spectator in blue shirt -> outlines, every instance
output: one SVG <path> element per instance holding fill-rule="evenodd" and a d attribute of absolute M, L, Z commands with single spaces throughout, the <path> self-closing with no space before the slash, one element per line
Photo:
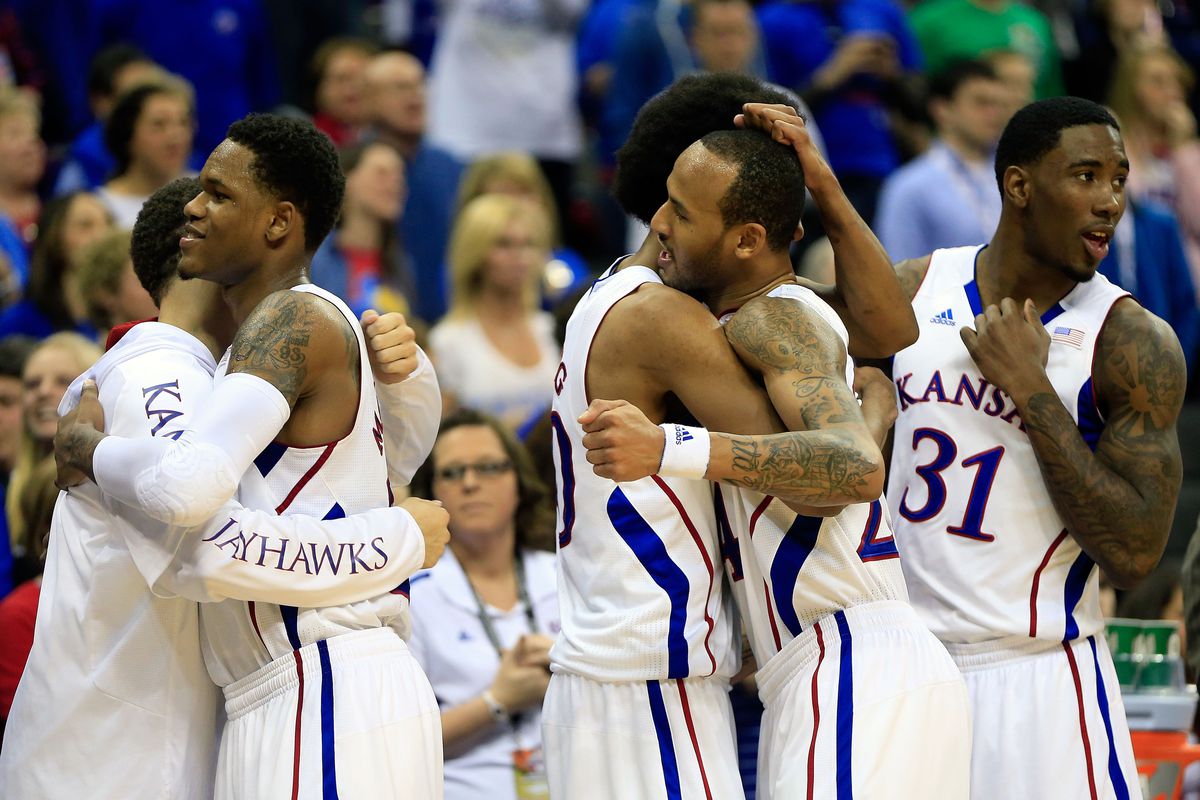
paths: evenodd
<path fill-rule="evenodd" d="M 98 6 L 102 42 L 127 40 L 135 44 L 157 63 L 188 80 L 195 89 L 197 129 L 195 145 L 198 152 L 208 153 L 224 140 L 228 125 L 253 111 L 268 111 L 279 102 L 279 83 L 274 49 L 261 0 L 92 0 Z"/>
<path fill-rule="evenodd" d="M 452 155 L 428 142 L 425 137 L 426 123 L 425 71 L 420 61 L 405 52 L 385 52 L 373 58 L 366 71 L 367 101 L 372 126 L 368 134 L 393 146 L 404 159 L 408 192 L 399 226 L 401 243 L 411 258 L 415 295 L 410 300 L 417 315 L 428 322 L 440 319 L 447 310 L 447 286 L 445 266 L 445 251 L 456 208 L 458 187 L 463 167 Z"/>
<path fill-rule="evenodd" d="M 993 151 L 1006 122 L 1007 92 L 990 65 L 977 61 L 960 61 L 947 67 L 930 80 L 929 113 L 935 124 L 937 139 L 929 150 L 891 175 L 883 184 L 874 229 L 893 261 L 927 255 L 935 249 L 976 244 L 987 241 L 999 221 L 1001 202 L 993 167 Z"/>
<path fill-rule="evenodd" d="M 153 77 L 160 70 L 141 50 L 129 44 L 121 43 L 103 49 L 92 61 L 87 80 L 88 102 L 95 119 L 71 144 L 65 162 L 60 169 L 55 183 L 54 194 L 59 195 L 77 191 L 91 191 L 104 184 L 112 176 L 117 164 L 104 144 L 104 126 L 118 98 L 136 84 Z"/>
<path fill-rule="evenodd" d="M 764 39 L 770 80 L 799 92 L 811 108 L 827 142 L 830 162 L 849 198 L 865 220 L 874 218 L 875 204 L 882 181 L 900 164 L 900 157 L 887 116 L 892 105 L 901 105 L 907 79 L 922 67 L 918 47 L 901 6 L 892 0 L 836 0 L 832 2 L 794 2 L 790 0 L 772 0 L 759 8 L 758 16 Z"/>
<path fill-rule="evenodd" d="M 1152 203 L 1128 199 L 1124 216 L 1119 224 L 1108 255 L 1100 264 L 1099 271 L 1111 281 L 1129 292 L 1149 311 L 1167 321 L 1176 333 L 1189 366 L 1195 363 L 1200 326 L 1200 316 L 1191 274 L 1183 246 L 1178 221 L 1169 210 Z"/>

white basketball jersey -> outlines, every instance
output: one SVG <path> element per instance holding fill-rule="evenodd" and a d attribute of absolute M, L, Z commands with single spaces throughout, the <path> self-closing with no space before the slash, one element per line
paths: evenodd
<path fill-rule="evenodd" d="M 290 447 L 274 442 L 258 456 L 239 484 L 239 500 L 248 508 L 331 519 L 390 505 L 391 493 L 383 451 L 383 435 L 372 372 L 360 323 L 339 297 L 307 283 L 292 290 L 312 293 L 332 303 L 343 314 L 358 340 L 361 378 L 357 414 L 352 431 L 343 439 L 311 447 Z M 230 600 L 200 605 L 206 662 L 214 681 L 224 686 L 305 645 L 353 631 L 391 625 L 406 637 L 409 630 L 407 581 L 390 594 L 345 606 L 311 609 Z M 286 542 L 279 551 L 265 549 L 261 556 L 285 572 L 329 570 L 353 574 L 361 567 L 359 558 L 370 564 L 379 556 L 367 548 L 362 552 L 332 552 L 332 548 L 288 550 Z M 228 352 L 217 368 L 217 383 L 227 374 Z"/>
<path fill-rule="evenodd" d="M 596 476 L 585 456 L 578 416 L 588 408 L 585 380 L 589 351 L 602 321 L 613 306 L 644 283 L 662 283 L 655 271 L 636 265 L 619 271 L 610 268 L 578 303 L 568 323 L 562 360 L 556 377 L 552 416 L 555 442 L 554 455 L 558 476 L 558 581 L 562 630 L 551 652 L 553 668 L 603 682 L 634 681 L 730 675 L 737 669 L 738 651 L 734 646 L 731 615 L 722 606 L 720 560 L 713 514 L 712 487 L 708 481 L 653 477 L 619 484 Z"/>
<path fill-rule="evenodd" d="M 871 602 L 907 599 L 906 591 L 887 506 L 883 500 L 847 506 L 839 515 L 827 518 L 800 516 L 778 499 L 755 491 L 720 485 L 715 500 L 721 547 L 730 581 L 758 663 L 760 667 L 812 623 L 836 611 Z M 793 300 L 815 310 L 837 333 L 844 346 L 848 340 L 846 328 L 833 309 L 808 288 L 787 283 L 771 291 L 768 296 Z M 847 354 L 846 385 L 853 386 L 853 364 Z"/>
<path fill-rule="evenodd" d="M 960 339 L 959 326 L 972 326 L 982 307 L 974 269 L 981 246 L 936 250 L 912 303 L 921 332 L 918 341 L 895 356 L 892 373 L 898 391 L 899 415 L 895 428 L 888 499 L 896 514 L 896 534 L 912 599 L 930 629 L 946 643 L 969 643 L 1013 637 L 1068 641 L 1100 632 L 1102 625 L 1095 565 L 1068 533 L 1050 498 L 1023 424 L 1012 401 L 983 377 Z M 1103 428 L 1090 372 L 1096 341 L 1113 305 L 1128 294 L 1099 275 L 1079 285 L 1041 317 L 1051 339 L 1046 375 L 1090 446 L 1094 448 Z"/>

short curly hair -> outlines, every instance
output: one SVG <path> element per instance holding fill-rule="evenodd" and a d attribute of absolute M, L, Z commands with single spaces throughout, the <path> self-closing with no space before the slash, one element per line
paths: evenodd
<path fill-rule="evenodd" d="M 168 288 L 177 275 L 180 252 L 179 242 L 188 219 L 184 211 L 184 206 L 201 192 L 201 186 L 195 178 L 180 178 L 157 190 L 142 206 L 132 232 L 130 255 L 136 275 L 157 306 Z"/>
<path fill-rule="evenodd" d="M 733 73 L 707 73 L 683 77 L 646 103 L 635 118 L 629 137 L 618 152 L 613 194 L 622 209 L 648 224 L 657 210 L 667 200 L 666 181 L 679 155 L 697 140 L 714 131 L 734 129 L 734 118 L 746 103 L 754 102 L 796 105 L 795 97 L 779 87 L 772 86 L 754 77 Z"/>
<path fill-rule="evenodd" d="M 1032 166 L 1060 144 L 1062 130 L 1076 126 L 1103 125 L 1119 131 L 1120 127 L 1111 113 L 1103 106 L 1083 98 L 1066 96 L 1049 98 L 1032 103 L 1019 110 L 1007 124 L 998 143 L 995 158 L 995 175 L 998 187 L 1003 196 L 1004 173 L 1011 166 Z"/>
<path fill-rule="evenodd" d="M 737 167 L 738 172 L 718 204 L 725 227 L 747 223 L 757 223 L 765 227 L 768 247 L 775 252 L 786 251 L 792 240 L 804 209 L 805 187 L 803 170 L 792 148 L 778 143 L 758 131 L 735 130 L 714 132 L 702 138 L 699 143 L 711 153 L 727 163 Z"/>
<path fill-rule="evenodd" d="M 235 122 L 228 129 L 227 138 L 254 153 L 251 172 L 258 184 L 279 200 L 294 203 L 304 221 L 306 251 L 312 254 L 335 226 L 342 205 L 345 183 L 337 152 L 330 139 L 308 121 L 275 114 L 256 113 Z"/>

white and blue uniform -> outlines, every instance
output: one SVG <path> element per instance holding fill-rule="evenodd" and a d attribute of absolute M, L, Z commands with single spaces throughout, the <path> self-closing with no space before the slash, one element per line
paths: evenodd
<path fill-rule="evenodd" d="M 56 504 L 32 650 L 9 717 L 0 767 L 0 795 L 11 800 L 122 796 L 176 800 L 212 798 L 217 752 L 219 692 L 207 674 L 201 652 L 197 602 L 229 597 L 255 597 L 306 603 L 346 602 L 375 595 L 418 569 L 423 555 L 422 537 L 411 517 L 399 509 L 377 509 L 331 522 L 249 511 L 234 500 L 223 505 L 212 519 L 192 529 L 171 528 L 85 484 L 61 495 Z M 59 413 L 75 407 L 84 377 L 95 378 L 108 433 L 138 440 L 179 437 L 211 393 L 215 359 L 197 339 L 173 325 L 148 322 L 137 325 L 68 389 Z M 303 571 L 282 574 L 228 542 L 288 542 L 288 548 L 356 549 L 370 542 L 388 555 L 388 564 L 357 574 Z"/>
<path fill-rule="evenodd" d="M 721 485 L 716 490 L 717 519 L 726 567 L 759 668 L 756 678 L 765 708 L 759 752 L 759 798 L 965 798 L 969 781 L 970 726 L 964 684 L 943 646 L 926 629 L 909 604 L 887 504 L 882 501 L 850 505 L 829 519 L 798 515 L 777 498 L 754 491 Z M 806 287 L 784 283 L 767 296 L 793 300 L 819 315 L 847 343 L 847 331 L 833 310 Z M 939 769 L 930 771 L 923 754 L 931 741 L 939 741 Z M 853 384 L 853 366 L 847 356 L 846 382 Z"/>
<path fill-rule="evenodd" d="M 606 273 L 578 303 L 568 324 L 563 355 L 556 380 L 552 419 L 558 475 L 558 580 L 562 630 L 551 652 L 553 674 L 542 714 L 550 786 L 554 798 L 623 797 L 656 800 L 685 797 L 741 798 L 727 679 L 736 671 L 739 659 L 733 615 L 723 594 L 711 485 L 704 481 L 654 477 L 618 484 L 596 476 L 586 459 L 578 417 L 589 405 L 585 382 L 590 347 L 609 309 L 646 283 L 662 283 L 655 271 L 638 266 Z"/>
<path fill-rule="evenodd" d="M 899 401 L 888 494 L 912 602 L 928 626 L 947 647 L 966 678 L 974 719 L 973 798 L 1043 797 L 1140 797 L 1136 771 L 1117 680 L 1104 638 L 1095 565 L 1068 533 L 1053 503 L 1016 407 L 1004 393 L 983 377 L 961 341 L 958 329 L 983 311 L 974 269 L 980 246 L 935 251 L 912 303 L 921 332 L 918 341 L 895 356 L 892 370 Z M 1075 288 L 1041 317 L 1051 339 L 1046 375 L 1090 446 L 1095 447 L 1103 428 L 1091 372 L 1095 345 L 1112 306 L 1128 294 L 1098 274 Z"/>
<path fill-rule="evenodd" d="M 441 797 L 440 717 L 430 685 L 402 638 L 409 632 L 407 582 L 385 595 L 348 605 L 319 608 L 227 601 L 200 607 L 205 661 L 213 680 L 224 689 L 228 719 L 221 743 L 216 790 L 217 798 Z M 361 375 L 357 415 L 351 432 L 342 439 L 310 448 L 269 444 L 243 476 L 238 493 L 246 507 L 331 519 L 390 504 L 391 495 L 383 452 L 383 433 L 366 345 L 358 321 L 339 298 L 310 284 L 293 288 L 318 295 L 338 307 L 358 339 Z M 375 554 L 285 550 L 265 554 L 282 571 L 329 568 L 354 571 Z M 217 369 L 217 389 L 226 370 L 228 354 Z"/>

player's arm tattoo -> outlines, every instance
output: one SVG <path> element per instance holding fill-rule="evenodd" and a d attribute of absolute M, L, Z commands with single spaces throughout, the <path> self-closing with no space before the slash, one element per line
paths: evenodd
<path fill-rule="evenodd" d="M 931 255 L 922 257 L 903 260 L 895 265 L 895 272 L 904 296 L 911 302 L 925 277 L 931 262 Z"/>
<path fill-rule="evenodd" d="M 239 329 L 232 345 L 229 366 L 229 373 L 240 372 L 254 374 L 275 386 L 294 409 L 308 378 L 314 330 L 324 319 L 312 302 L 313 297 L 304 293 L 285 290 L 272 293 L 258 305 Z"/>
<path fill-rule="evenodd" d="M 762 375 L 769 395 L 783 422 L 794 432 L 762 437 L 720 435 L 718 453 L 729 448 L 729 464 L 719 477 L 723 481 L 803 503 L 823 505 L 873 500 L 883 483 L 880 453 L 864 423 L 856 400 L 845 378 L 845 347 L 832 329 L 811 310 L 794 301 L 782 298 L 759 297 L 742 308 L 726 326 L 726 336 L 748 366 Z"/>
<path fill-rule="evenodd" d="M 728 443 L 732 459 L 732 475 L 722 478 L 722 482 L 814 505 L 854 502 L 869 493 L 869 479 L 880 470 L 879 462 L 863 455 L 854 439 L 838 430 L 803 433 L 796 432 L 757 437 L 717 434 L 717 439 Z"/>
<path fill-rule="evenodd" d="M 1158 562 L 1167 539 L 1182 478 L 1181 460 L 1175 426 L 1185 389 L 1185 364 L 1178 342 L 1165 324 L 1133 304 L 1123 303 L 1113 311 L 1096 347 L 1094 377 L 1108 417 L 1094 453 L 1090 450 L 1069 413 L 1055 392 L 1043 391 L 1032 394 L 1019 410 L 1051 496 L 1071 535 L 1118 587 L 1127 587 L 1146 576 Z"/>

